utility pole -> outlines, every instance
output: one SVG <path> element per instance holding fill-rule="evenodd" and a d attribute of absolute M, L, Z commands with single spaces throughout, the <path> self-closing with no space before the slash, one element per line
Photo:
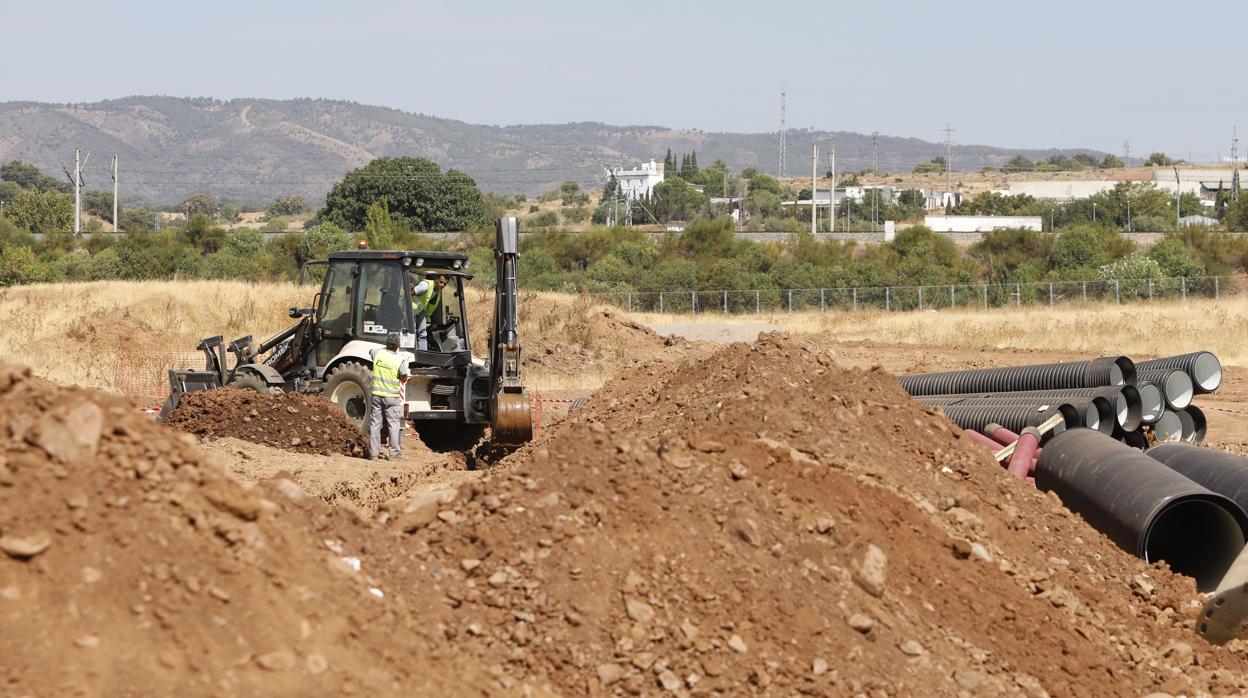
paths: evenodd
<path fill-rule="evenodd" d="M 817 219 L 817 165 L 818 159 L 817 144 L 812 146 L 812 177 L 811 200 L 811 232 L 812 236 L 816 233 Z"/>
<path fill-rule="evenodd" d="M 1176 231 L 1180 229 L 1181 225 L 1181 182 L 1179 173 L 1177 166 L 1173 168 L 1176 179 Z"/>
<path fill-rule="evenodd" d="M 74 174 L 71 175 L 68 170 L 63 168 L 64 172 L 74 188 L 75 198 L 74 227 L 74 232 L 76 237 L 81 231 L 81 193 L 83 185 L 82 171 L 90 157 L 89 152 L 84 159 L 80 157 L 81 153 L 80 149 L 75 149 L 75 167 Z"/>
<path fill-rule="evenodd" d="M 872 142 L 872 177 L 879 177 L 878 166 L 878 154 L 879 132 L 874 130 L 871 136 Z M 872 227 L 873 233 L 878 227 L 878 189 L 873 191 L 872 202 Z"/>
<path fill-rule="evenodd" d="M 114 154 L 112 161 L 113 201 L 113 206 L 112 227 L 114 233 L 120 232 L 118 214 L 118 156 Z"/>
<path fill-rule="evenodd" d="M 1231 200 L 1236 203 L 1239 199 L 1239 194 L 1240 186 L 1238 162 L 1238 144 L 1237 127 L 1233 127 L 1232 145 L 1231 152 L 1232 171 L 1231 194 Z"/>
<path fill-rule="evenodd" d="M 786 132 L 785 119 L 786 97 L 784 85 L 782 88 L 780 98 L 780 147 L 778 176 L 782 179 L 785 175 L 786 163 Z"/>
<path fill-rule="evenodd" d="M 835 143 L 831 144 L 830 161 L 830 190 L 829 213 L 829 232 L 834 232 L 836 216 L 835 201 L 836 177 L 836 158 Z"/>
<path fill-rule="evenodd" d="M 952 153 L 952 134 L 954 130 L 951 125 L 947 123 L 944 129 L 946 136 L 945 144 L 946 148 L 946 194 L 951 193 L 951 175 Z"/>
<path fill-rule="evenodd" d="M 1130 145 L 1129 140 L 1124 140 L 1123 145 L 1124 150 L 1124 154 L 1123 159 L 1124 167 L 1129 167 L 1130 151 Z"/>

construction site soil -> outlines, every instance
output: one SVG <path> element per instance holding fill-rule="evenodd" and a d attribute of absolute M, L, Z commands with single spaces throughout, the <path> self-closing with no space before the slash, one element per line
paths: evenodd
<path fill-rule="evenodd" d="M 320 396 L 281 392 L 261 394 L 249 389 L 225 388 L 184 394 L 176 407 L 164 420 L 172 428 L 206 438 L 232 437 L 258 444 L 295 452 L 328 456 L 333 454 L 360 455 L 364 454 L 364 441 L 361 431 L 335 404 Z"/>
<path fill-rule="evenodd" d="M 1248 691 L 1248 656 L 1241 641 L 1213 648 L 1191 631 L 1201 598 L 1191 580 L 1131 557 L 1050 496 L 1010 476 L 939 414 L 911 400 L 884 369 L 842 367 L 833 352 L 767 333 L 755 343 L 666 352 L 628 370 L 536 441 L 472 476 L 463 455 L 420 451 L 411 460 L 368 471 L 360 459 L 283 453 L 229 438 L 205 444 L 147 421 L 122 400 L 39 382 L 9 368 L 0 377 L 0 524 L 0 622 L 19 631 L 0 634 L 0 693 L 16 695 L 302 694 L 437 695 L 907 695 L 1140 696 L 1153 692 L 1221 695 Z M 355 467 L 354 489 L 331 494 L 342 480 L 327 471 Z M 257 486 L 246 488 L 224 474 L 223 462 Z"/>

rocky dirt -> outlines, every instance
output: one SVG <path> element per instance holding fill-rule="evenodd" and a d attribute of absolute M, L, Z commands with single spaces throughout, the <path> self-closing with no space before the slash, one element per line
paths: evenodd
<path fill-rule="evenodd" d="M 366 528 L 349 512 L 331 510 L 288 480 L 271 481 L 264 489 L 245 489 L 194 445 L 195 437 L 157 426 L 123 400 L 84 390 L 56 387 L 11 367 L 0 372 L 0 543 L 0 694 L 8 696 L 287 695 L 480 695 L 480 672 L 426 636 L 422 623 L 342 546 Z"/>
<path fill-rule="evenodd" d="M 830 357 L 773 334 L 754 346 L 734 345 L 697 364 L 647 368 L 606 388 L 540 444 L 512 456 L 491 478 L 444 493 L 430 493 L 392 503 L 379 517 L 405 537 L 373 552 L 386 584 L 412 593 L 411 604 L 461 652 L 488 668 L 502 687 L 549 680 L 561 694 L 816 695 L 1142 695 L 1151 691 L 1228 693 L 1248 688 L 1248 666 L 1238 648 L 1210 648 L 1191 631 L 1198 595 L 1191 580 L 1128 556 L 1050 496 L 1011 478 L 944 419 L 907 398 L 888 373 L 838 368 Z"/>
<path fill-rule="evenodd" d="M 180 431 L 208 438 L 232 437 L 253 443 L 289 451 L 327 456 L 335 454 L 362 456 L 366 450 L 363 434 L 335 404 L 320 396 L 281 392 L 263 395 L 251 390 L 230 388 L 186 393 L 164 423 Z M 404 446 L 423 448 L 417 439 L 410 439 Z"/>

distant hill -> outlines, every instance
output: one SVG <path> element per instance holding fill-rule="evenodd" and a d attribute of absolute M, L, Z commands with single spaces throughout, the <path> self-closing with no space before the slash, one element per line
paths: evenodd
<path fill-rule="evenodd" d="M 723 159 L 734 169 L 751 165 L 775 175 L 778 165 L 780 139 L 777 133 L 746 134 L 677 130 L 656 126 L 616 126 L 587 122 L 552 125 L 487 126 L 347 102 L 316 99 L 283 100 L 183 98 L 139 96 L 88 104 L 0 103 L 0 162 L 16 159 L 34 163 L 51 175 L 72 164 L 75 146 L 94 153 L 86 169 L 87 189 L 111 189 L 108 161 L 114 152 L 120 156 L 123 200 L 165 206 L 204 191 L 241 204 L 261 205 L 283 194 L 298 194 L 318 203 L 341 174 L 380 156 L 420 156 L 468 173 L 487 191 L 535 194 L 570 179 L 595 188 L 600 184 L 604 167 L 662 158 L 667 149 L 683 154 L 696 149 L 700 165 Z M 820 143 L 821 173 L 826 169 L 827 144 L 836 140 L 838 171 L 871 166 L 871 137 L 857 133 L 790 130 L 787 137 L 788 175 L 809 173 L 811 144 Z M 905 171 L 944 152 L 944 145 L 911 138 L 880 136 L 879 157 L 881 171 Z M 1102 157 L 1093 150 L 1026 150 L 971 145 L 954 147 L 955 170 L 1003 164 L 1019 152 L 1033 160 L 1082 152 Z"/>

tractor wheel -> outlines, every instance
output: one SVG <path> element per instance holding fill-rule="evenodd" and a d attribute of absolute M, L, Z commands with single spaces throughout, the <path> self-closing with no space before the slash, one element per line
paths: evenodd
<path fill-rule="evenodd" d="M 227 387 L 241 389 L 246 389 L 253 390 L 262 395 L 270 393 L 271 389 L 264 379 L 258 375 L 247 370 L 236 375 L 227 385 Z"/>
<path fill-rule="evenodd" d="M 472 449 L 484 436 L 485 425 L 463 423 L 451 420 L 418 420 L 412 419 L 411 424 L 423 443 L 431 450 L 438 452 L 465 451 Z"/>
<path fill-rule="evenodd" d="M 367 367 L 359 363 L 346 362 L 333 369 L 325 383 L 325 396 L 344 410 L 349 419 L 363 430 L 368 423 L 370 407 L 372 373 Z"/>

